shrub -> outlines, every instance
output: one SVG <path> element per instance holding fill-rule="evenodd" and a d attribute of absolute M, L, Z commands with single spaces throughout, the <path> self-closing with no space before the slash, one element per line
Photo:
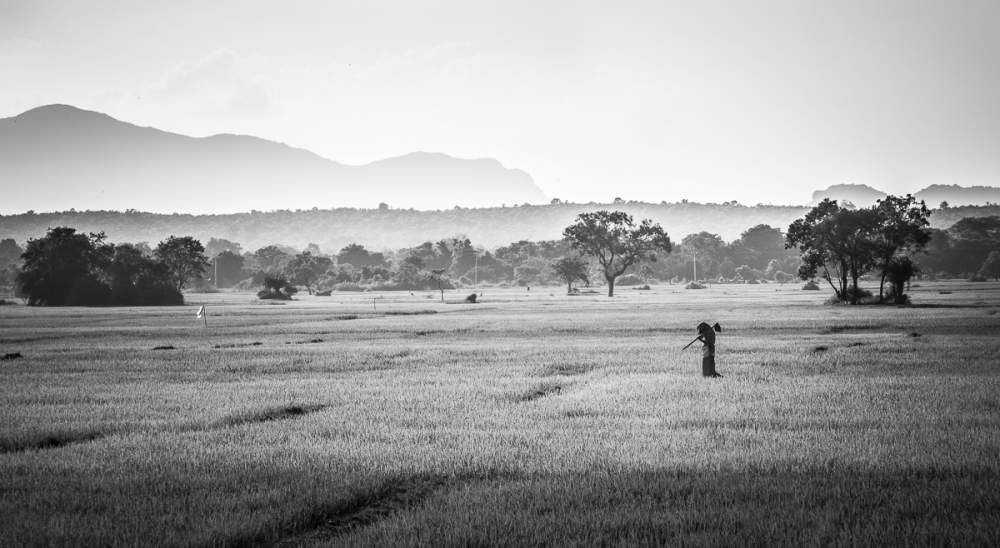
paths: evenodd
<path fill-rule="evenodd" d="M 977 273 L 970 275 L 967 279 L 967 281 L 972 282 L 986 282 L 987 280 L 985 277 Z"/>
<path fill-rule="evenodd" d="M 836 296 L 831 297 L 825 301 L 825 304 L 845 304 L 855 301 L 859 304 L 877 304 L 878 300 L 871 292 L 860 287 L 856 289 L 852 286 L 848 288 L 847 293 L 843 299 Z"/>
<path fill-rule="evenodd" d="M 478 295 L 475 293 L 470 293 L 464 300 L 469 303 L 476 303 L 477 301 Z"/>
<path fill-rule="evenodd" d="M 343 282 L 335 285 L 333 289 L 337 291 L 354 292 L 359 292 L 364 291 L 365 288 L 356 283 L 350 282 Z"/>
<path fill-rule="evenodd" d="M 696 282 L 691 282 L 685 286 L 685 289 L 704 289 L 707 287 L 703 285 Z"/>
<path fill-rule="evenodd" d="M 280 291 L 273 291 L 269 289 L 262 289 L 257 293 L 257 297 L 261 299 L 282 300 L 292 300 L 292 296 Z"/>
<path fill-rule="evenodd" d="M 815 291 L 821 290 L 820 289 L 820 288 L 813 280 L 809 280 L 803 285 L 802 290 Z"/>
<path fill-rule="evenodd" d="M 264 299 L 285 300 L 291 300 L 293 295 L 299 291 L 295 287 L 289 284 L 287 279 L 283 275 L 269 274 L 264 277 L 264 284 L 265 288 L 257 293 L 258 298 Z"/>
<path fill-rule="evenodd" d="M 645 281 L 637 275 L 633 274 L 627 274 L 618 278 L 615 282 L 615 286 L 630 286 L 641 285 L 645 283 Z"/>

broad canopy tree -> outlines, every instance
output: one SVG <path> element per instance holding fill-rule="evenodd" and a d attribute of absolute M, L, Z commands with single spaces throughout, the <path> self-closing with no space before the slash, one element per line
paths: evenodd
<path fill-rule="evenodd" d="M 27 296 L 28 305 L 58 306 L 155 305 L 180 304 L 184 301 L 166 264 L 148 255 L 148 246 L 125 244 L 114 245 L 106 243 L 104 233 L 90 234 L 77 233 L 74 228 L 58 227 L 49 230 L 45 237 L 30 240 L 23 255 L 24 265 L 17 279 L 20 292 Z"/>
<path fill-rule="evenodd" d="M 589 266 L 586 261 L 579 257 L 564 257 L 554 261 L 551 266 L 554 271 L 561 279 L 567 283 L 567 293 L 573 293 L 573 283 L 578 280 L 588 284 L 589 280 Z"/>
<path fill-rule="evenodd" d="M 110 263 L 114 255 L 114 246 L 105 242 L 105 233 L 78 234 L 75 228 L 57 227 L 49 230 L 45 237 L 29 240 L 22 256 L 23 266 L 16 279 L 20 292 L 27 296 L 28 305 L 55 306 L 91 306 L 107 304 L 111 301 L 110 289 L 103 279 L 105 267 Z"/>
<path fill-rule="evenodd" d="M 316 283 L 333 265 L 331 258 L 320 256 L 315 256 L 310 252 L 306 251 L 295 256 L 287 265 L 286 270 L 291 278 L 291 282 L 297 284 L 304 285 L 310 295 L 313 293 Z"/>
<path fill-rule="evenodd" d="M 839 206 L 835 200 L 825 199 L 803 217 L 794 221 L 789 227 L 786 238 L 788 248 L 797 247 L 802 254 L 802 262 L 798 274 L 803 279 L 812 279 L 818 275 L 832 286 L 838 299 L 856 304 L 859 298 L 858 279 L 875 265 L 875 249 L 873 237 L 879 227 L 878 214 L 872 209 L 848 209 Z"/>
<path fill-rule="evenodd" d="M 892 269 L 896 280 L 901 272 L 913 271 L 912 262 L 900 260 L 924 249 L 930 239 L 929 218 L 930 212 L 923 201 L 918 202 L 911 194 L 904 197 L 888 196 L 878 202 L 874 209 L 878 219 L 878 225 L 874 234 L 874 242 L 875 263 L 880 272 L 879 302 L 883 302 L 885 282 Z M 900 298 L 901 293 L 896 293 L 896 299 Z"/>
<path fill-rule="evenodd" d="M 190 236 L 178 237 L 172 235 L 165 240 L 159 243 L 154 252 L 155 257 L 165 265 L 177 291 L 181 291 L 191 281 L 202 275 L 210 264 L 204 253 L 204 246 L 197 240 Z"/>
<path fill-rule="evenodd" d="M 630 215 L 624 212 L 602 210 L 578 215 L 575 223 L 564 230 L 564 237 L 569 240 L 574 248 L 597 259 L 608 285 L 608 296 L 612 297 L 614 293 L 614 281 L 628 269 L 642 260 L 656 261 L 656 252 L 669 253 L 672 249 L 672 244 L 668 236 L 661 226 L 646 218 L 636 225 Z"/>

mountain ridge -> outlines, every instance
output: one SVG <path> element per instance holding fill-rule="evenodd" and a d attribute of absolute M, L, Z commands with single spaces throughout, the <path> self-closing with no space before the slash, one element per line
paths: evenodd
<path fill-rule="evenodd" d="M 462 159 L 441 153 L 417 152 L 354 166 L 330 160 L 308 150 L 250 135 L 221 133 L 200 138 L 120 121 L 106 114 L 58 104 L 34 108 L 13 117 L 0 119 L 0 180 L 16 185 L 18 193 L 6 202 L 5 213 L 35 209 L 137 209 L 168 213 L 175 211 L 205 213 L 304 207 L 373 207 L 388 200 L 401 207 L 440 206 L 440 196 L 448 196 L 449 206 L 471 207 L 546 201 L 545 195 L 525 171 L 507 168 L 494 158 Z M 204 204 L 217 204 L 204 210 Z"/>

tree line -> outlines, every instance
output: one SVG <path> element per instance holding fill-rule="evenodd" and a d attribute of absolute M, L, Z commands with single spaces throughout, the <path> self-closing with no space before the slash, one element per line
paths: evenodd
<path fill-rule="evenodd" d="M 31 304 L 91 304 L 95 305 L 178 304 L 185 288 L 209 290 L 216 288 L 260 289 L 261 297 L 288 298 L 301 288 L 310 293 L 366 290 L 420 290 L 487 285 L 536 286 L 562 284 L 572 293 L 576 286 L 602 282 L 612 296 L 616 286 L 703 281 L 737 283 L 788 282 L 797 278 L 827 281 L 839 301 L 856 303 L 865 297 L 857 281 L 872 275 L 880 282 L 879 300 L 903 301 L 902 284 L 915 274 L 997 278 L 1000 274 L 1000 217 L 962 219 L 946 231 L 928 228 L 928 208 L 911 197 L 889 197 L 870 208 L 858 209 L 826 199 L 784 230 L 763 224 L 751 227 L 730 243 L 708 231 L 689 234 L 675 243 L 659 225 L 647 219 L 636 222 L 628 212 L 603 210 L 579 214 L 559 240 L 519 241 L 489 250 L 462 236 L 425 242 L 411 248 L 375 251 L 355 242 L 327 255 L 314 243 L 300 250 L 275 244 L 244 252 L 239 242 L 213 237 L 205 245 L 191 237 L 171 237 L 152 248 L 144 243 L 111 245 L 103 234 L 83 234 L 65 226 L 50 230 L 45 237 L 30 240 L 23 250 L 12 239 L 0 240 L 0 285 L 13 286 Z"/>

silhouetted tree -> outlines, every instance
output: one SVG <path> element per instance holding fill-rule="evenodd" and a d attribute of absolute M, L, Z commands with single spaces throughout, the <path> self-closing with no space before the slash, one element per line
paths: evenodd
<path fill-rule="evenodd" d="M 166 265 L 151 258 L 142 247 L 130 244 L 121 244 L 114 247 L 114 256 L 107 268 L 113 305 L 140 305 L 145 306 L 168 305 L 183 304 L 183 296 L 171 282 L 171 277 Z"/>
<path fill-rule="evenodd" d="M 216 287 L 229 287 L 241 279 L 245 259 L 243 256 L 230 251 L 223 251 L 216 256 L 213 260 L 213 273 Z"/>
<path fill-rule="evenodd" d="M 292 259 L 288 264 L 286 268 L 292 283 L 303 285 L 307 288 L 307 293 L 312 294 L 314 286 L 318 280 L 333 265 L 332 260 L 327 257 L 315 256 L 308 252 L 303 252 Z"/>
<path fill-rule="evenodd" d="M 985 278 L 991 278 L 1000 281 L 1000 251 L 995 250 L 990 252 L 980 268 L 978 273 Z"/>
<path fill-rule="evenodd" d="M 291 260 L 292 255 L 278 246 L 274 245 L 269 245 L 256 250 L 253 255 L 254 270 L 258 272 L 269 273 L 278 273 L 284 270 L 285 266 Z"/>
<path fill-rule="evenodd" d="M 238 255 L 242 254 L 241 244 L 220 238 L 210 238 L 208 242 L 205 246 L 204 254 L 210 258 L 215 257 L 224 252 L 229 252 Z"/>
<path fill-rule="evenodd" d="M 189 281 L 193 280 L 202 275 L 210 264 L 204 253 L 204 246 L 197 240 L 190 236 L 178 237 L 172 235 L 165 240 L 159 243 L 154 253 L 157 259 L 165 265 L 177 291 L 182 291 Z"/>
<path fill-rule="evenodd" d="M 579 280 L 585 283 L 589 282 L 588 273 L 588 265 L 586 261 L 578 257 L 565 257 L 552 262 L 552 268 L 555 272 L 567 285 L 568 294 L 573 291 L 573 282 Z"/>
<path fill-rule="evenodd" d="M 19 246 L 13 238 L 7 238 L 0 241 L 0 267 L 20 264 L 21 260 L 21 256 L 24 252 L 24 249 Z"/>
<path fill-rule="evenodd" d="M 49 230 L 45 237 L 29 240 L 22 256 L 23 266 L 16 279 L 20 293 L 26 296 L 28 305 L 69 306 L 92 306 L 111 304 L 111 291 L 105 280 L 104 268 L 110 261 L 114 252 L 112 245 L 104 243 L 106 236 L 102 233 L 83 234 L 70 227 L 58 227 Z"/>
<path fill-rule="evenodd" d="M 879 303 L 883 301 L 884 286 L 891 265 L 895 264 L 897 269 L 902 262 L 896 260 L 899 255 L 909 256 L 923 249 L 930 239 L 929 223 L 928 219 L 930 212 L 923 201 L 918 202 L 911 194 L 904 197 L 889 196 L 879 201 L 874 208 L 878 224 L 874 234 L 875 254 L 875 262 L 880 271 Z M 912 261 L 906 263 L 913 269 Z"/>
<path fill-rule="evenodd" d="M 904 288 L 906 284 L 919 270 L 908 255 L 900 255 L 892 258 L 886 267 L 885 272 L 891 286 L 894 303 L 903 305 L 906 301 L 906 296 L 904 293 Z"/>
<path fill-rule="evenodd" d="M 630 215 L 621 211 L 601 211 L 579 214 L 575 223 L 564 230 L 564 235 L 574 247 L 585 253 L 596 257 L 608 284 L 608 296 L 613 297 L 615 279 L 636 263 L 645 259 L 656 261 L 656 251 L 671 252 L 672 244 L 668 236 L 659 224 L 654 224 L 650 219 L 643 219 L 637 227 Z"/>
<path fill-rule="evenodd" d="M 384 267 L 389 265 L 382 253 L 370 253 L 364 246 L 353 243 L 341 249 L 337 256 L 337 264 L 350 264 L 358 268 L 366 266 Z"/>
<path fill-rule="evenodd" d="M 787 233 L 787 247 L 798 247 L 802 255 L 802 262 L 798 274 L 804 280 L 809 280 L 819 275 L 831 285 L 838 299 L 858 304 L 858 278 L 873 267 L 875 260 L 874 234 L 878 227 L 878 216 L 873 209 L 846 209 L 839 207 L 835 200 L 824 199 L 801 219 L 792 222 Z"/>

